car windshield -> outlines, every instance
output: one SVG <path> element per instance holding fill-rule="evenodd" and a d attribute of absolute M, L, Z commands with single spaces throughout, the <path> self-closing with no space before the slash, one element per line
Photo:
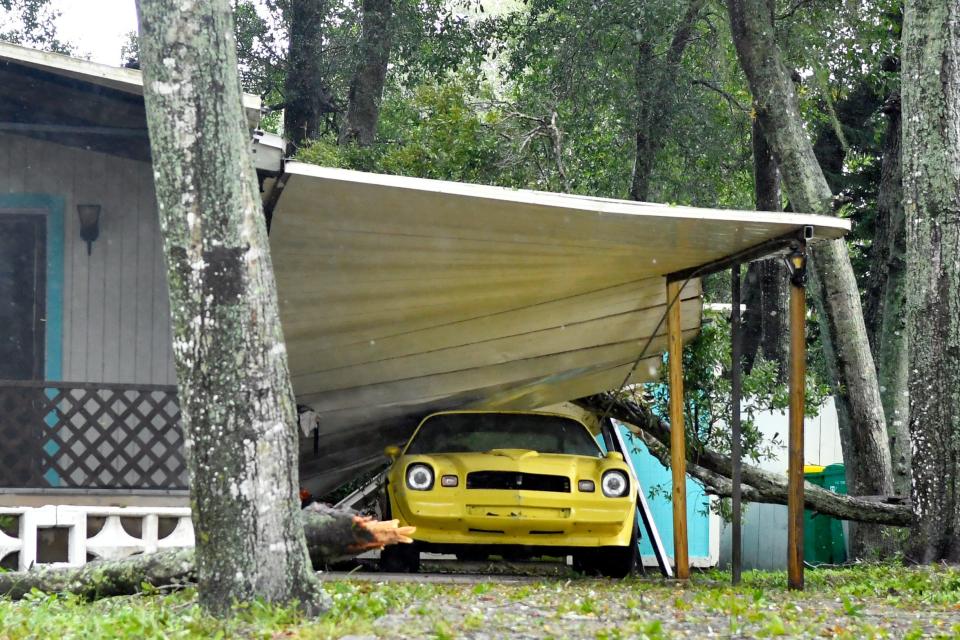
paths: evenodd
<path fill-rule="evenodd" d="M 582 424 L 573 419 L 551 415 L 495 413 L 461 413 L 433 415 L 425 421 L 406 450 L 406 454 L 485 452 L 494 449 L 527 449 L 545 453 L 566 454 L 599 457 L 603 454 L 596 442 Z"/>

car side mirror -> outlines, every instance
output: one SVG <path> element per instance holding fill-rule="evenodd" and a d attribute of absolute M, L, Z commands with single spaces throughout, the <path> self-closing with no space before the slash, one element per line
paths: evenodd
<path fill-rule="evenodd" d="M 386 456 L 392 460 L 396 460 L 400 455 L 401 451 L 399 447 L 395 445 L 392 445 L 385 447 L 384 452 Z"/>
<path fill-rule="evenodd" d="M 608 451 L 605 457 L 609 460 L 613 460 L 623 462 L 625 457 L 619 452 L 613 451 Z"/>

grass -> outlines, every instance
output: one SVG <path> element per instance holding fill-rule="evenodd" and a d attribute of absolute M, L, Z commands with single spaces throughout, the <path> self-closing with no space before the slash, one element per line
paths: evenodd
<path fill-rule="evenodd" d="M 333 603 L 330 611 L 318 619 L 305 619 L 294 609 L 254 604 L 237 608 L 234 617 L 224 622 L 202 614 L 192 590 L 169 593 L 153 592 L 92 602 L 36 592 L 19 603 L 0 598 L 0 638 L 198 638 L 293 638 L 316 639 L 356 636 L 449 638 L 470 637 L 594 638 L 747 637 L 928 638 L 960 638 L 960 569 L 953 567 L 906 568 L 890 564 L 808 571 L 806 592 L 786 592 L 783 572 L 747 572 L 741 587 L 731 588 L 728 573 L 713 571 L 698 575 L 686 584 L 645 577 L 622 581 L 552 578 L 521 584 L 499 584 L 494 576 L 486 583 L 457 585 L 336 581 L 323 584 Z"/>

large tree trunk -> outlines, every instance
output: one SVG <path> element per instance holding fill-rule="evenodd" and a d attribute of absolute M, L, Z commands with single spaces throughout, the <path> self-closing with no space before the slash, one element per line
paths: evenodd
<path fill-rule="evenodd" d="M 903 526 L 913 523 L 913 514 L 909 504 L 890 496 L 874 496 L 867 498 L 840 495 L 808 482 L 804 492 L 805 506 L 820 513 L 853 521 Z M 613 399 L 609 393 L 578 399 L 575 403 L 599 415 L 605 414 L 633 428 L 633 432 L 641 438 L 652 454 L 666 466 L 670 465 L 670 427 L 646 407 L 624 398 Z M 732 462 L 730 458 L 707 449 L 696 450 L 688 449 L 687 471 L 695 478 L 699 480 L 713 493 L 723 496 L 732 495 Z M 742 464 L 743 498 L 749 501 L 787 505 L 788 489 L 786 477 L 748 464 Z"/>
<path fill-rule="evenodd" d="M 197 578 L 193 549 L 176 549 L 115 560 L 94 561 L 77 568 L 69 568 L 44 566 L 24 572 L 0 573 L 0 594 L 14 599 L 21 598 L 35 588 L 48 593 L 72 593 L 88 600 L 142 592 L 144 583 L 156 587 L 195 583 Z M 411 542 L 412 527 L 397 528 L 397 521 L 379 522 L 344 511 L 309 507 L 301 513 L 309 552 L 314 566 L 319 570 L 328 564 L 352 557 L 369 549 L 382 547 L 388 544 Z"/>
<path fill-rule="evenodd" d="M 277 307 L 275 283 L 241 98 L 230 1 L 138 0 L 145 98 L 156 191 L 169 288 L 173 344 L 196 539 L 197 572 L 201 605 L 214 614 L 226 614 L 233 602 L 265 601 L 281 603 L 301 602 L 308 610 L 322 604 L 318 583 L 311 569 L 299 513 L 298 452 L 295 405 Z"/>
<path fill-rule="evenodd" d="M 670 116 L 675 109 L 672 85 L 678 73 L 685 49 L 693 37 L 694 29 L 705 4 L 705 0 L 690 0 L 686 10 L 673 34 L 669 47 L 662 59 L 650 40 L 639 42 L 635 68 L 635 86 L 637 93 L 637 117 L 635 131 L 635 143 L 636 153 L 631 180 L 630 199 L 646 202 L 649 196 L 650 178 L 656 157 L 663 145 Z"/>
<path fill-rule="evenodd" d="M 892 465 L 882 403 L 862 313 L 857 285 L 844 240 L 817 243 L 812 251 L 810 264 L 811 278 L 826 360 L 836 402 L 849 490 L 852 495 L 890 495 L 893 490 Z M 731 27 L 739 59 L 750 84 L 759 121 L 776 159 L 794 211 L 827 214 L 832 213 L 832 195 L 814 154 L 801 117 L 792 81 L 782 62 L 776 41 L 771 6 L 764 0 L 728 0 Z M 860 557 L 882 546 L 880 532 L 877 528 L 858 527 L 851 534 L 851 554 Z"/>
<path fill-rule="evenodd" d="M 747 372 L 751 370 L 757 355 L 761 355 L 764 359 L 778 363 L 780 381 L 785 380 L 787 364 L 789 360 L 789 333 L 787 328 L 789 295 L 789 270 L 782 259 L 776 258 L 756 261 L 749 264 L 745 280 L 745 313 L 743 317 L 744 367 Z M 754 175 L 754 198 L 757 211 L 781 211 L 780 175 L 772 151 L 766 141 L 758 121 L 754 119 L 752 126 L 752 140 Z"/>
<path fill-rule="evenodd" d="M 865 288 L 864 315 L 877 372 L 887 425 L 894 475 L 894 488 L 897 494 L 905 496 L 910 494 L 911 475 L 910 470 L 909 404 L 908 381 L 909 363 L 907 346 L 905 277 L 906 269 L 906 227 L 904 215 L 901 163 L 901 119 L 900 96 L 897 90 L 887 101 L 884 108 L 888 121 L 883 148 L 881 178 L 877 202 L 876 228 L 870 255 L 870 273 Z"/>
<path fill-rule="evenodd" d="M 391 48 L 392 0 L 363 0 L 363 11 L 362 30 L 359 46 L 359 61 L 351 81 L 346 117 L 342 126 L 339 139 L 340 144 L 356 143 L 361 146 L 368 146 L 374 142 L 377 130 L 380 106 Z"/>
<path fill-rule="evenodd" d="M 651 124 L 656 108 L 652 102 L 656 94 L 649 88 L 657 84 L 650 81 L 653 76 L 651 68 L 653 47 L 650 42 L 645 41 L 638 44 L 637 57 L 635 63 L 635 86 L 637 93 L 637 111 L 635 131 L 635 159 L 632 171 L 629 198 L 638 201 L 647 201 L 649 197 L 649 183 L 657 149 L 654 140 Z"/>
<path fill-rule="evenodd" d="M 907 227 L 907 269 L 908 341 L 910 348 L 910 430 L 913 447 L 913 502 L 918 521 L 911 543 L 917 559 L 927 563 L 941 560 L 960 561 L 960 362 L 960 5 L 951 0 L 907 0 L 904 13 L 902 89 L 903 113 L 903 181 Z"/>
<path fill-rule="evenodd" d="M 284 9 L 289 31 L 289 42 L 284 90 L 284 134 L 289 144 L 288 153 L 292 152 L 306 141 L 318 137 L 325 116 L 339 111 L 325 78 L 323 63 L 324 56 L 323 27 L 327 12 L 327 2 L 323 0 L 290 0 Z"/>

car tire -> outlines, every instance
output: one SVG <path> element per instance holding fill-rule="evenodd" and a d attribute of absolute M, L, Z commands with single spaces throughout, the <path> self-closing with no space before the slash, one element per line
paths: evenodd
<path fill-rule="evenodd" d="M 382 549 L 379 562 L 379 567 L 381 572 L 390 573 L 418 573 L 420 569 L 420 550 L 416 543 L 401 543 L 386 546 Z"/>
<path fill-rule="evenodd" d="M 639 559 L 637 547 L 639 532 L 638 527 L 635 523 L 630 544 L 624 547 L 612 546 L 584 550 L 573 555 L 573 567 L 575 571 L 588 575 L 620 579 L 627 578 L 634 570 Z"/>
<path fill-rule="evenodd" d="M 418 545 L 414 543 L 402 543 L 387 545 L 381 551 L 378 567 L 381 572 L 390 573 L 418 573 L 420 568 L 420 551 Z M 379 503 L 382 521 L 392 519 L 392 513 L 389 496 L 385 487 Z"/>

